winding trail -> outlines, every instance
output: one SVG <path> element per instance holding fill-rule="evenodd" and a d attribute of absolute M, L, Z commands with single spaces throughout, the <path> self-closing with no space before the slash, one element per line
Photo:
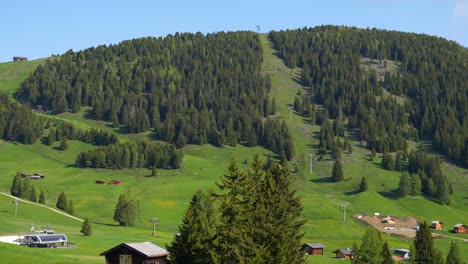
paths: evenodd
<path fill-rule="evenodd" d="M 61 211 L 47 206 L 42 204 L 36 203 L 19 198 L 3 192 L 0 192 L 0 194 L 20 201 L 23 203 L 25 203 L 41 207 L 45 208 L 60 214 L 78 221 L 83 222 L 84 222 L 84 220 Z"/>

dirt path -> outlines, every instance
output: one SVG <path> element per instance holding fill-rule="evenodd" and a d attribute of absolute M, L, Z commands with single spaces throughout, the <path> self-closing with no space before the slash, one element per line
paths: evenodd
<path fill-rule="evenodd" d="M 0 194 L 20 201 L 23 203 L 31 204 L 37 206 L 45 208 L 73 219 L 82 222 L 84 222 L 85 221 L 79 218 L 68 214 L 56 209 L 49 207 L 45 205 L 28 201 L 11 195 L 3 192 L 0 192 Z"/>
<path fill-rule="evenodd" d="M 460 240 L 464 242 L 468 242 L 468 239 L 463 238 L 459 237 L 451 236 L 443 234 L 437 233 L 432 232 L 434 233 L 432 234 L 436 234 L 434 235 L 450 238 Z"/>

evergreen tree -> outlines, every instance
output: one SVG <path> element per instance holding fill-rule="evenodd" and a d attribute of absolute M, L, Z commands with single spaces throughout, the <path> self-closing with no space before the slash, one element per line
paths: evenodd
<path fill-rule="evenodd" d="M 396 155 L 395 162 L 395 170 L 401 172 L 399 171 L 403 171 L 403 160 L 402 155 L 399 151 Z"/>
<path fill-rule="evenodd" d="M 152 170 L 151 176 L 157 176 L 158 174 L 158 172 L 156 166 L 154 166 Z"/>
<path fill-rule="evenodd" d="M 20 174 L 18 173 L 14 176 L 13 180 L 12 185 L 10 189 L 11 196 L 12 195 L 18 197 L 20 197 L 21 193 L 22 183 L 22 179 Z"/>
<path fill-rule="evenodd" d="M 114 211 L 114 215 L 113 219 L 118 222 L 120 226 L 134 226 L 138 215 L 138 206 L 136 201 L 132 199 L 128 199 L 126 195 L 122 193 L 119 197 L 118 202 Z"/>
<path fill-rule="evenodd" d="M 45 204 L 45 195 L 43 190 L 41 188 L 41 192 L 40 193 L 38 202 L 42 204 Z"/>
<path fill-rule="evenodd" d="M 70 200 L 68 204 L 66 212 L 67 212 L 71 215 L 74 215 L 75 214 L 75 210 L 73 200 Z"/>
<path fill-rule="evenodd" d="M 67 140 L 68 139 L 64 136 L 65 137 L 62 137 L 60 144 L 60 149 L 63 150 L 67 150 L 69 148 Z"/>
<path fill-rule="evenodd" d="M 214 214 L 213 201 L 209 195 L 199 190 L 194 195 L 186 212 L 185 213 L 182 224 L 179 228 L 178 233 L 174 238 L 174 240 L 167 249 L 171 252 L 171 263 L 178 264 L 192 263 L 203 264 L 209 264 L 214 263 L 213 255 L 214 219 Z"/>
<path fill-rule="evenodd" d="M 395 161 L 391 154 L 387 152 L 383 154 L 381 165 L 386 169 L 392 171 L 396 170 L 395 169 Z"/>
<path fill-rule="evenodd" d="M 382 257 L 383 259 L 381 263 L 384 264 L 394 264 L 393 257 L 392 259 L 392 254 L 389 247 L 388 243 L 385 241 L 383 244 L 382 253 Z"/>
<path fill-rule="evenodd" d="M 383 254 L 382 250 L 384 244 L 379 231 L 374 228 L 368 228 L 362 238 L 360 246 L 358 248 L 357 252 L 355 252 L 353 263 L 359 264 L 370 263 L 382 263 L 383 259 Z"/>
<path fill-rule="evenodd" d="M 30 196 L 29 195 L 28 199 L 33 202 L 37 202 L 37 195 L 34 185 L 31 185 L 31 189 Z"/>
<path fill-rule="evenodd" d="M 30 182 L 29 178 L 25 178 L 22 182 L 20 193 L 20 197 L 27 200 L 28 199 L 31 197 L 32 186 Z"/>
<path fill-rule="evenodd" d="M 85 236 L 91 236 L 93 233 L 91 223 L 90 223 L 88 218 L 85 218 L 85 219 L 82 225 L 80 232 Z"/>
<path fill-rule="evenodd" d="M 461 253 L 457 242 L 452 241 L 451 244 L 449 252 L 446 259 L 446 264 L 462 264 L 464 263 L 462 259 Z"/>
<path fill-rule="evenodd" d="M 408 172 L 403 172 L 400 177 L 398 190 L 399 192 L 399 196 L 404 198 L 412 193 L 411 190 L 411 178 Z"/>
<path fill-rule="evenodd" d="M 368 188 L 367 178 L 365 177 L 366 176 L 362 177 L 362 179 L 360 183 L 359 190 L 359 192 L 363 192 L 367 190 Z"/>
<path fill-rule="evenodd" d="M 332 176 L 332 180 L 335 182 L 339 182 L 344 180 L 343 172 L 341 162 L 340 160 L 336 160 L 333 167 Z"/>
<path fill-rule="evenodd" d="M 69 204 L 66 196 L 64 192 L 61 192 L 58 197 L 58 199 L 56 205 L 57 208 L 63 210 L 63 211 L 67 211 L 68 207 Z"/>
<path fill-rule="evenodd" d="M 431 231 L 426 222 L 422 222 L 424 223 L 419 223 L 419 230 L 417 230 L 416 235 L 414 242 L 415 250 L 415 262 L 419 264 L 440 264 L 435 262 L 434 261 L 434 248 L 432 235 Z"/>

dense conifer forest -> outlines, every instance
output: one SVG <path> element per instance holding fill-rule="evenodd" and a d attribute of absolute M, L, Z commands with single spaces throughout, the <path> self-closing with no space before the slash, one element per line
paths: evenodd
<path fill-rule="evenodd" d="M 292 158 L 294 151 L 287 127 L 280 122 L 270 120 L 265 123 L 265 119 L 275 112 L 274 102 L 269 98 L 270 78 L 261 74 L 262 51 L 258 35 L 251 32 L 234 32 L 203 35 L 189 33 L 170 35 L 164 38 L 144 38 L 125 41 L 117 45 L 101 46 L 77 52 L 70 51 L 55 60 L 48 61 L 42 65 L 23 83 L 16 96 L 23 102 L 29 102 L 33 107 L 50 113 L 77 112 L 84 106 L 91 106 L 93 110 L 89 114 L 93 119 L 111 121 L 115 127 L 123 126 L 131 133 L 138 133 L 152 129 L 156 137 L 180 148 L 187 144 L 203 144 L 208 143 L 218 146 L 241 143 L 251 146 L 262 145 L 278 153 L 284 153 L 288 159 Z M 272 128 L 267 131 L 264 127 Z"/>
<path fill-rule="evenodd" d="M 308 94 L 294 103 L 295 110 L 320 124 L 329 117 L 335 120 L 335 129 L 329 129 L 329 142 L 321 141 L 321 146 L 324 150 L 333 149 L 331 140 L 336 135 L 344 136 L 344 126 L 351 130 L 358 129 L 358 139 L 366 143 L 368 148 L 381 153 L 401 151 L 405 152 L 407 147 L 405 140 L 431 139 L 434 147 L 446 155 L 458 165 L 468 166 L 468 85 L 468 50 L 454 42 L 431 36 L 382 30 L 332 26 L 319 27 L 275 32 L 270 32 L 269 37 L 288 67 L 302 67 L 299 83 L 310 89 Z M 370 64 L 382 64 L 384 69 L 379 73 L 370 66 L 363 67 L 362 58 L 370 59 Z M 387 69 L 390 61 L 395 62 L 397 70 Z"/>

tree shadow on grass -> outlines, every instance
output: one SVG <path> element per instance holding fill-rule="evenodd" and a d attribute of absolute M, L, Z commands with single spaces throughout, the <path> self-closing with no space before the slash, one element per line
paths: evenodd
<path fill-rule="evenodd" d="M 96 222 L 90 221 L 90 223 L 98 225 L 102 225 L 114 227 L 120 226 L 117 224 L 112 224 L 108 223 Z"/>
<path fill-rule="evenodd" d="M 352 191 L 345 192 L 343 193 L 347 196 L 350 196 L 355 195 L 360 193 L 360 191 L 358 190 L 354 190 Z"/>
<path fill-rule="evenodd" d="M 311 182 L 318 183 L 333 183 L 332 179 L 330 178 L 332 177 L 324 177 L 320 178 L 310 179 Z"/>
<path fill-rule="evenodd" d="M 391 199 L 396 199 L 400 197 L 398 189 L 394 189 L 394 190 L 385 191 L 377 192 L 381 195 L 386 198 Z"/>

